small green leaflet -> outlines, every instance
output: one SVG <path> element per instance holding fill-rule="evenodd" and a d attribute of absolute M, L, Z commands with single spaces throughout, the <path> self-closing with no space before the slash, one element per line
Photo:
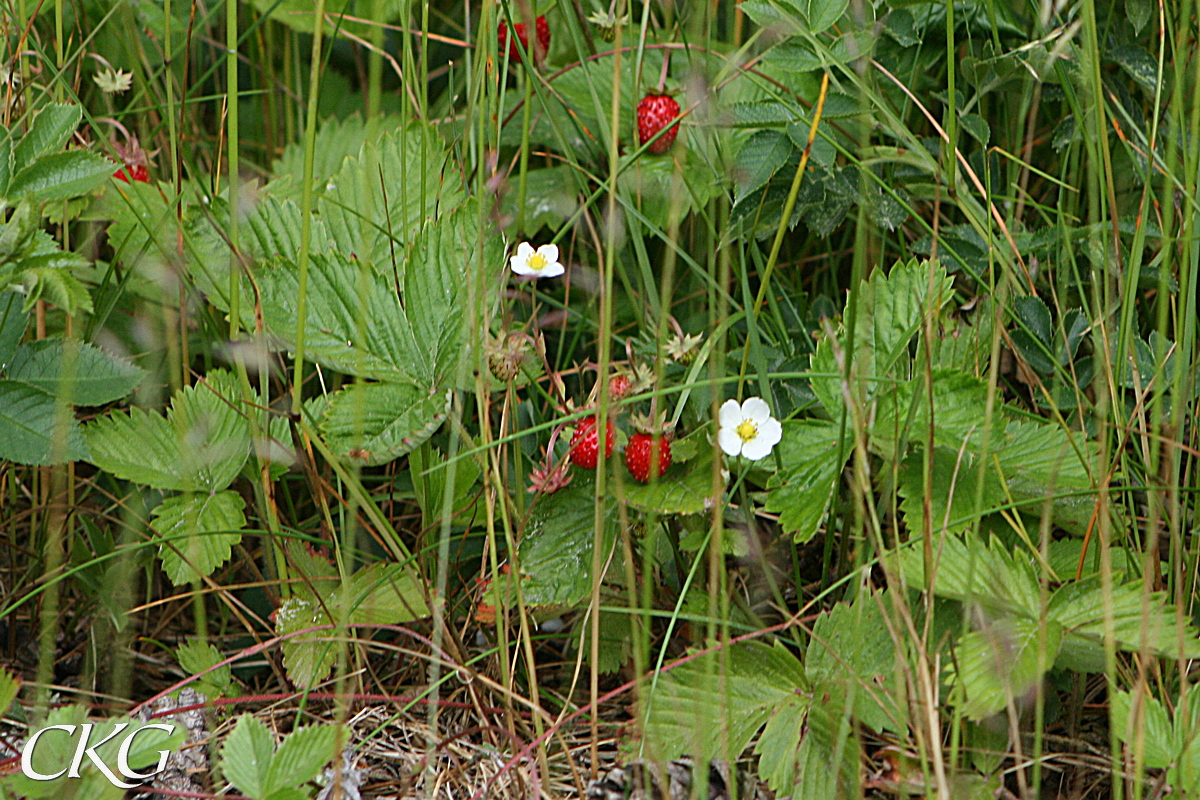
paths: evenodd
<path fill-rule="evenodd" d="M 808 541 L 815 535 L 824 520 L 834 488 L 851 448 L 848 443 L 840 463 L 837 457 L 839 427 L 838 423 L 818 420 L 790 420 L 783 423 L 783 437 L 780 444 L 782 467 L 770 480 L 766 510 L 780 514 L 780 523 L 785 532 L 791 533 L 797 541 Z"/>
<path fill-rule="evenodd" d="M 335 624 L 332 615 L 351 623 L 369 625 L 387 625 L 419 619 L 428 615 L 420 579 L 411 567 L 379 562 L 357 571 L 342 588 L 337 581 L 321 580 L 311 583 L 315 593 L 305 587 L 283 603 L 276 613 L 276 633 L 287 637 L 283 643 L 284 663 L 290 679 L 299 686 L 311 686 L 326 678 L 336 661 L 338 644 L 334 639 L 335 631 L 328 629 L 298 634 L 306 628 Z M 309 577 L 321 577 L 322 565 L 309 558 Z M 290 558 L 295 559 L 297 552 L 291 552 Z"/>
<path fill-rule="evenodd" d="M 730 647 L 726 653 L 707 655 L 675 668 L 659 677 L 655 690 L 644 702 L 643 723 L 648 752 L 655 758 L 669 759 L 688 752 L 698 758 L 736 758 L 750 743 L 755 734 L 782 708 L 806 707 L 810 696 L 808 682 L 800 661 L 781 644 L 769 645 L 758 642 L 747 642 Z"/>
<path fill-rule="evenodd" d="M 56 398 L 40 388 L 18 381 L 0 379 L 0 459 L 22 464 L 45 465 L 87 458 L 88 450 L 73 412 L 69 406 L 61 407 Z"/>
<path fill-rule="evenodd" d="M 240 495 L 230 489 L 210 495 L 187 493 L 168 498 L 153 510 L 153 526 L 159 535 L 159 551 L 164 571 L 175 586 L 181 586 L 208 575 L 229 558 L 233 546 L 240 542 L 242 530 L 246 523 L 243 513 L 244 502 Z"/>
<path fill-rule="evenodd" d="M 165 418 L 136 408 L 127 413 L 119 412 L 96 420 L 87 426 L 86 435 L 92 454 L 89 461 L 121 478 L 149 485 L 159 489 L 210 493 L 225 489 L 238 474 L 249 455 L 250 443 L 249 426 L 239 407 L 239 393 L 234 377 L 225 370 L 214 370 L 199 384 L 185 388 L 176 394 Z"/>
<path fill-rule="evenodd" d="M 27 343 L 17 348 L 8 367 L 8 378 L 38 386 L 56 397 L 62 393 L 77 405 L 93 406 L 102 405 L 124 397 L 136 389 L 146 374 L 144 370 L 124 359 L 115 357 L 88 343 L 65 343 L 61 338 L 50 338 Z M 75 347 L 75 353 L 69 353 L 67 347 Z"/>

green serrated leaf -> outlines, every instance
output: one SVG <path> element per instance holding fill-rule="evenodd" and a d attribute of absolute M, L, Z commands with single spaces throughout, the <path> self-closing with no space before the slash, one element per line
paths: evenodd
<path fill-rule="evenodd" d="M 835 484 L 851 448 L 847 447 L 842 464 L 836 457 L 839 433 L 838 423 L 815 420 L 790 420 L 783 423 L 783 437 L 779 446 L 782 468 L 770 480 L 766 509 L 780 514 L 780 524 L 785 532 L 791 533 L 797 541 L 808 541 L 815 535 L 824 519 L 831 498 L 836 490 Z"/>
<path fill-rule="evenodd" d="M 1143 766 L 1155 769 L 1165 769 L 1177 762 L 1180 752 L 1173 740 L 1173 726 L 1166 708 L 1152 695 L 1142 692 L 1135 702 L 1134 694 L 1124 691 L 1116 691 L 1110 701 L 1112 724 L 1119 737 L 1131 752 L 1135 745 L 1140 750 Z"/>
<path fill-rule="evenodd" d="M 824 32 L 840 19 L 848 7 L 850 0 L 794 0 L 807 21 L 809 32 L 814 35 Z"/>
<path fill-rule="evenodd" d="M 1070 309 L 1063 316 L 1063 325 L 1065 336 L 1065 345 L 1064 352 L 1060 357 L 1060 363 L 1066 365 L 1075 358 L 1079 345 L 1090 328 L 1090 320 L 1078 309 Z"/>
<path fill-rule="evenodd" d="M 334 624 L 334 615 L 353 623 L 374 625 L 395 624 L 425 617 L 429 614 L 419 577 L 411 568 L 401 565 L 377 563 L 356 572 L 342 589 L 336 580 L 313 580 L 312 588 L 317 594 L 306 588 L 284 602 L 275 616 L 277 634 L 287 637 L 283 643 L 284 662 L 289 678 L 299 686 L 312 686 L 325 678 L 336 662 L 338 645 L 332 641 L 332 631 L 326 630 L 299 633 L 307 628 Z M 309 571 L 325 574 L 324 566 L 312 564 Z M 289 560 L 297 561 L 297 551 L 289 554 Z"/>
<path fill-rule="evenodd" d="M 326 254 L 314 254 L 310 260 L 305 349 L 306 357 L 345 374 L 394 383 L 406 383 L 427 389 L 433 385 L 430 348 L 417 340 L 396 294 L 393 278 L 375 274 L 370 265 L 338 252 L 332 251 Z M 288 347 L 295 346 L 299 276 L 296 264 L 282 258 L 262 268 L 259 276 L 264 321 L 268 329 Z"/>
<path fill-rule="evenodd" d="M 642 510 L 663 514 L 702 514 L 712 506 L 712 450 L 705 441 L 705 447 L 697 456 L 684 464 L 674 465 L 657 481 L 651 484 L 642 484 L 632 481 L 626 481 L 624 487 L 624 498 L 632 506 Z"/>
<path fill-rule="evenodd" d="M 986 147 L 990 141 L 991 131 L 988 122 L 980 115 L 973 113 L 962 114 L 959 118 L 962 128 L 973 138 L 982 145 Z"/>
<path fill-rule="evenodd" d="M 266 796 L 263 800 L 309 800 L 311 792 L 298 787 L 282 787 L 275 790 Z"/>
<path fill-rule="evenodd" d="M 1023 357 L 1040 372 L 1047 374 L 1053 371 L 1055 364 L 1053 357 L 1053 325 L 1049 309 L 1039 297 L 1023 297 L 1014 301 L 1014 311 L 1017 318 L 1017 328 L 1013 331 L 1014 340 Z"/>
<path fill-rule="evenodd" d="M 7 197 L 8 187 L 13 171 L 13 145 L 9 131 L 0 127 L 0 198 Z"/>
<path fill-rule="evenodd" d="M 789 3 L 782 3 L 777 0 L 744 0 L 738 5 L 748 17 L 759 26 L 764 28 L 781 25 L 787 25 L 791 33 L 799 30 L 798 11 Z"/>
<path fill-rule="evenodd" d="M 826 693 L 821 703 L 812 703 L 807 719 L 808 729 L 796 754 L 797 763 L 795 785 L 790 787 L 792 800 L 840 800 L 855 793 L 857 788 L 858 755 L 849 721 L 844 714 L 844 700 Z"/>
<path fill-rule="evenodd" d="M 22 267 L 15 282 L 23 286 L 25 295 L 25 311 L 32 309 L 38 300 L 45 300 L 71 314 L 92 311 L 92 303 L 86 287 L 69 270 L 87 263 L 74 253 L 58 253 L 31 257 L 22 260 Z"/>
<path fill-rule="evenodd" d="M 319 426 L 333 450 L 343 457 L 370 465 L 387 463 L 423 444 L 440 428 L 446 417 L 451 397 L 449 390 L 429 396 L 409 384 L 356 383 L 331 396 Z"/>
<path fill-rule="evenodd" d="M 938 330 L 935 353 L 935 369 L 951 371 L 976 377 L 983 375 L 989 366 L 991 342 L 994 328 L 992 306 L 988 300 L 984 299 L 969 320 L 944 315 Z"/>
<path fill-rule="evenodd" d="M 344 607 L 349 610 L 351 622 L 361 624 L 392 624 L 428 617 L 429 611 L 426 605 L 420 579 L 414 571 L 402 565 L 375 563 L 354 573 L 345 592 Z"/>
<path fill-rule="evenodd" d="M 908 219 L 909 213 L 901 201 L 907 202 L 908 196 L 903 188 L 897 187 L 896 192 L 898 199 L 873 182 L 867 185 L 864 198 L 864 205 L 868 215 L 872 222 L 885 230 L 894 231 Z"/>
<path fill-rule="evenodd" d="M 1020 554 L 1009 553 L 1006 547 L 995 539 L 989 545 L 979 541 L 976 536 L 945 535 L 938 537 L 933 551 L 935 579 L 931 581 L 925 574 L 924 552 L 918 541 L 899 550 L 900 566 L 910 587 L 932 588 L 936 595 L 963 602 L 976 603 L 999 614 L 1004 613 L 1038 619 L 1041 613 L 1041 592 L 1033 566 Z"/>
<path fill-rule="evenodd" d="M 214 370 L 194 386 L 186 387 L 174 397 L 167 418 L 176 432 L 179 449 L 180 469 L 200 491 L 213 492 L 225 488 L 236 478 L 249 455 L 250 445 L 249 425 L 240 407 L 240 392 L 233 374 L 225 370 Z"/>
<path fill-rule="evenodd" d="M 212 495 L 189 493 L 165 499 L 153 512 L 153 526 L 161 538 L 159 551 L 164 571 L 175 586 L 181 586 L 208 575 L 230 557 L 232 547 L 241 541 L 241 533 L 246 523 L 243 513 L 244 501 L 235 491 L 223 491 Z"/>
<path fill-rule="evenodd" d="M 1082 638 L 1096 644 L 1102 643 L 1108 623 L 1104 617 L 1111 609 L 1111 632 L 1118 649 L 1129 652 L 1146 651 L 1168 658 L 1200 658 L 1200 637 L 1195 626 L 1185 619 L 1182 625 L 1178 624 L 1176 611 L 1167 603 L 1165 593 L 1145 591 L 1141 580 L 1113 586 L 1107 600 L 1098 575 L 1065 584 L 1052 595 L 1048 610 L 1049 616 L 1060 624 L 1071 638 Z"/>
<path fill-rule="evenodd" d="M 795 784 L 797 755 L 810 705 L 808 698 L 801 695 L 786 697 L 769 711 L 769 716 L 755 747 L 755 753 L 759 755 L 759 774 L 773 790 L 784 796 Z"/>
<path fill-rule="evenodd" d="M 1028 422 L 1009 421 L 1005 427 L 1003 445 L 995 449 L 993 467 L 1021 511 L 1040 516 L 1049 498 L 1053 524 L 1082 536 L 1093 523 L 1096 508 L 1094 476 L 1098 473 L 1096 445 L 1086 440 L 1081 433 L 1064 431 L 1060 426 Z M 1110 509 L 1120 525 L 1120 509 Z"/>
<path fill-rule="evenodd" d="M 0 372 L 6 371 L 23 337 L 28 323 L 29 315 L 23 310 L 20 295 L 12 291 L 2 291 L 0 295 Z"/>
<path fill-rule="evenodd" d="M 315 8 L 309 0 L 253 0 L 253 5 L 261 15 L 267 16 L 299 32 L 311 34 L 314 30 Z M 409 8 L 400 0 L 385 0 L 379 5 L 378 18 L 380 22 L 395 20 Z M 351 34 L 364 37 L 369 29 L 360 18 L 339 19 L 339 25 L 332 31 L 344 36 Z M 255 800 L 266 800 L 260 797 Z"/>
<path fill-rule="evenodd" d="M 729 112 L 732 116 L 732 126 L 739 128 L 765 128 L 769 127 L 782 128 L 799 121 L 797 113 L 784 104 L 776 100 L 763 100 L 735 103 L 730 107 Z"/>
<path fill-rule="evenodd" d="M 61 338 L 50 338 L 28 343 L 19 347 L 8 366 L 8 377 L 40 387 L 54 396 L 63 395 L 75 404 L 89 406 L 102 405 L 127 395 L 139 385 L 146 375 L 145 371 L 128 361 L 113 356 L 87 343 L 74 343 L 75 353 L 67 354 L 67 345 Z M 68 366 L 71 375 L 63 374 Z"/>
<path fill-rule="evenodd" d="M 519 548 L 519 564 L 525 602 L 531 606 L 570 606 L 582 600 L 590 592 L 593 536 L 579 533 L 592 530 L 595 510 L 594 477 L 583 477 L 577 472 L 572 484 L 553 494 L 541 496 L 531 510 Z M 611 507 L 607 509 L 603 544 L 606 554 L 613 541 L 614 533 L 611 525 L 616 511 Z"/>
<path fill-rule="evenodd" d="M 738 187 L 735 199 L 735 204 L 742 201 L 749 195 L 762 187 L 785 165 L 796 149 L 786 134 L 771 130 L 760 130 L 747 139 L 739 151 L 735 167 L 736 181 Z"/>
<path fill-rule="evenodd" d="M 179 442 L 174 429 L 164 418 L 140 408 L 133 408 L 127 413 L 116 413 L 98 418 L 86 426 L 84 432 L 90 453 L 89 461 L 118 478 L 164 490 L 193 491 L 201 488 L 185 475 L 180 463 Z"/>
<path fill-rule="evenodd" d="M 364 260 L 382 272 L 390 272 L 392 254 L 403 251 L 405 245 L 427 220 L 446 214 L 460 205 L 464 197 L 461 180 L 441 137 L 430 125 L 412 124 L 405 130 L 391 130 L 365 142 L 359 152 L 346 158 L 337 172 L 330 176 L 318 198 L 317 211 L 323 221 L 329 239 L 340 252 Z"/>
<path fill-rule="evenodd" d="M 14 169 L 19 172 L 47 153 L 57 151 L 67 143 L 82 119 L 82 110 L 80 105 L 52 103 L 42 108 L 37 114 L 29 130 L 18 142 L 13 152 Z"/>
<path fill-rule="evenodd" d="M 936 536 L 945 532 L 962 533 L 972 528 L 978 514 L 986 514 L 1007 506 L 1007 497 L 1002 486 L 991 471 L 984 471 L 983 494 L 979 495 L 979 475 L 977 459 L 971 453 L 935 446 L 933 457 L 931 481 L 928 488 L 930 520 L 925 521 L 925 469 L 923 453 L 917 449 L 905 457 L 900 467 L 898 491 L 902 499 L 900 504 L 906 526 L 913 531 L 931 530 Z"/>
<path fill-rule="evenodd" d="M 672 213 L 686 214 L 705 205 L 723 182 L 723 177 L 715 171 L 714 162 L 689 148 L 685 148 L 678 156 L 679 162 L 674 158 L 646 158 L 627 156 L 621 167 L 622 171 L 618 178 L 619 196 L 632 198 L 627 205 L 650 225 L 665 230 Z M 634 163 L 628 168 L 624 166 L 631 158 Z"/>
<path fill-rule="evenodd" d="M 909 47 L 918 44 L 922 41 L 921 32 L 916 25 L 916 19 L 912 11 L 906 8 L 892 8 L 888 13 L 885 19 L 884 32 L 903 47 Z"/>
<path fill-rule="evenodd" d="M 967 717 L 977 721 L 1003 710 L 1009 702 L 1021 699 L 1053 664 L 1062 643 L 1063 627 L 1051 619 L 1042 624 L 1034 618 L 1004 617 L 989 621 L 984 629 L 967 633 L 958 643 L 956 660 L 948 663 L 947 672 L 952 682 L 961 684 L 966 698 L 961 710 Z"/>
<path fill-rule="evenodd" d="M 656 758 L 669 759 L 688 752 L 698 758 L 725 757 L 726 753 L 740 753 L 780 706 L 790 702 L 801 702 L 807 695 L 808 684 L 801 663 L 781 644 L 770 646 L 756 642 L 747 642 L 730 647 L 724 655 L 723 671 L 717 668 L 716 655 L 694 660 L 661 676 L 655 689 L 644 703 L 643 732 L 650 751 Z"/>
<path fill-rule="evenodd" d="M 892 730 L 900 733 L 907 729 L 906 714 L 894 698 L 892 680 L 896 667 L 896 651 L 880 606 L 889 602 L 885 594 L 875 595 L 863 592 L 851 604 L 839 603 L 819 618 L 813 627 L 812 638 L 805 660 L 806 674 L 813 685 L 838 685 L 847 698 L 853 697 L 854 718 L 875 731 Z"/>
<path fill-rule="evenodd" d="M 265 724 L 251 714 L 244 714 L 239 717 L 235 726 L 222 745 L 220 761 L 222 773 L 240 792 L 254 800 L 263 800 L 269 792 L 270 786 L 268 777 L 274 755 L 274 745 L 272 737 Z"/>
<path fill-rule="evenodd" d="M 440 523 L 446 508 L 445 482 L 451 474 L 446 456 L 428 442 L 408 453 L 409 466 L 417 501 L 422 511 L 422 525 L 424 530 L 431 530 Z M 480 490 L 478 485 L 482 472 L 477 462 L 470 458 L 461 458 L 456 461 L 453 469 L 454 489 L 449 508 L 456 522 L 469 520 L 478 510 L 472 500 Z"/>
<path fill-rule="evenodd" d="M 596 668 L 599 673 L 609 675 L 616 673 L 628 664 L 632 656 L 633 634 L 630 624 L 631 614 L 601 611 L 599 621 L 599 645 L 597 652 Z M 576 626 L 573 639 L 574 651 L 582 655 L 583 659 L 590 664 L 591 656 L 591 621 Z"/>
<path fill-rule="evenodd" d="M 0 715 L 6 715 L 9 708 L 16 698 L 20 688 L 21 682 L 19 678 L 3 668 L 0 668 Z"/>
<path fill-rule="evenodd" d="M 0 459 L 22 464 L 43 465 L 85 459 L 88 451 L 77 421 L 69 408 L 59 414 L 59 403 L 54 396 L 39 388 L 19 381 L 0 379 Z"/>
<path fill-rule="evenodd" d="M 209 669 L 226 658 L 212 643 L 203 643 L 197 639 L 183 642 L 176 650 L 176 657 L 182 669 L 190 675 L 194 675 Z M 222 695 L 232 685 L 232 676 L 230 664 L 225 664 L 219 668 L 206 673 L 200 682 L 215 689 Z"/>
<path fill-rule="evenodd" d="M 364 121 L 361 114 L 356 113 L 344 119 L 332 117 L 320 122 L 314 142 L 313 187 L 316 192 L 323 191 L 331 176 L 339 172 L 346 158 L 358 155 L 367 141 L 375 141 L 386 131 L 398 131 L 404 122 L 400 116 L 383 114 Z M 278 198 L 299 198 L 303 188 L 305 146 L 302 141 L 286 147 L 278 159 L 272 163 L 270 173 L 272 180 L 266 187 L 268 194 Z M 279 252 L 289 253 L 294 251 L 284 250 Z"/>
<path fill-rule="evenodd" d="M 875 374 L 882 377 L 906 350 L 925 314 L 936 314 L 952 297 L 952 279 L 941 266 L 933 262 L 923 262 L 913 259 L 907 262 L 898 262 L 886 277 L 882 270 L 875 270 L 869 282 L 870 291 L 864 292 L 861 309 L 870 327 L 862 333 L 872 336 L 876 363 Z"/>
<path fill-rule="evenodd" d="M 296 685 L 302 687 L 313 686 L 328 676 L 336 661 L 338 645 L 330 640 L 332 631 L 327 630 L 304 633 L 297 633 L 311 627 L 331 624 L 330 618 L 316 601 L 295 594 L 281 604 L 275 614 L 276 635 L 287 637 L 282 644 L 285 669 L 290 680 Z"/>
<path fill-rule="evenodd" d="M 98 154 L 82 150 L 71 150 L 44 156 L 15 174 L 10 181 L 8 195 L 13 198 L 29 195 L 44 201 L 68 199 L 89 193 L 101 187 L 110 179 L 117 167 L 115 163 Z"/>
<path fill-rule="evenodd" d="M 225 370 L 214 370 L 199 384 L 185 388 L 175 396 L 166 418 L 137 409 L 97 419 L 87 427 L 87 438 L 97 449 L 92 462 L 120 478 L 150 485 L 160 489 L 210 493 L 226 488 L 238 474 L 249 455 L 250 442 L 249 427 L 237 404 L 239 394 L 234 377 Z"/>
<path fill-rule="evenodd" d="M 268 793 L 273 793 L 281 789 L 293 788 L 314 778 L 334 756 L 339 732 L 337 726 L 329 724 L 316 724 L 297 729 L 285 736 L 273 758 L 267 774 Z"/>
<path fill-rule="evenodd" d="M 476 201 L 469 201 L 448 214 L 443 213 L 436 222 L 428 222 L 418 235 L 403 275 L 403 289 L 406 302 L 405 310 L 417 339 L 432 356 L 427 369 L 435 387 L 449 386 L 458 377 L 467 339 L 465 333 L 466 265 L 477 263 L 496 263 L 503 260 L 500 238 L 479 227 L 480 215 Z"/>

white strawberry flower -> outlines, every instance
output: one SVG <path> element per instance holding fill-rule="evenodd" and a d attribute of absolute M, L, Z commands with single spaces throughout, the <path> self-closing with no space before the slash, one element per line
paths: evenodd
<path fill-rule="evenodd" d="M 558 261 L 559 255 L 559 249 L 557 245 L 551 244 L 542 245 L 535 250 L 529 242 L 523 242 L 518 246 L 516 254 L 511 257 L 510 266 L 514 274 L 536 278 L 547 278 L 556 277 L 563 274 L 565 270 L 564 266 Z"/>
<path fill-rule="evenodd" d="M 719 423 L 718 442 L 723 451 L 731 457 L 740 455 L 755 461 L 765 458 L 782 438 L 782 424 L 771 416 L 770 406 L 759 397 L 750 397 L 740 404 L 732 398 L 723 404 L 719 412 Z"/>

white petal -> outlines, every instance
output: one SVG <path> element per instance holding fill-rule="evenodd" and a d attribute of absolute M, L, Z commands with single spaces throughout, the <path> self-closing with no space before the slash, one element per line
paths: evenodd
<path fill-rule="evenodd" d="M 523 242 L 518 246 L 517 251 L 510 259 L 510 267 L 515 274 L 522 275 L 529 275 L 532 271 L 528 264 L 528 259 L 534 252 L 533 248 L 527 242 Z"/>
<path fill-rule="evenodd" d="M 742 405 L 742 412 L 745 417 L 759 424 L 765 421 L 771 417 L 770 407 L 762 398 L 755 396 L 746 399 Z"/>
<path fill-rule="evenodd" d="M 759 435 L 743 444 L 742 451 L 742 455 L 748 459 L 755 461 L 759 460 L 767 456 L 771 452 L 773 445 Z"/>
<path fill-rule="evenodd" d="M 722 430 L 727 429 L 731 430 L 743 421 L 742 409 L 738 401 L 731 399 L 725 402 L 720 408 L 718 418 L 719 424 Z"/>
<path fill-rule="evenodd" d="M 742 451 L 743 441 L 733 426 L 722 426 L 718 433 L 718 442 L 723 451 L 730 456 L 738 456 Z"/>
<path fill-rule="evenodd" d="M 555 262 L 548 265 L 544 268 L 536 273 L 537 277 L 547 278 L 556 277 L 563 274 L 566 271 L 562 264 Z"/>
<path fill-rule="evenodd" d="M 547 244 L 539 247 L 536 251 L 546 259 L 547 263 L 553 263 L 558 262 L 559 256 L 559 249 L 557 245 L 553 244 Z"/>
<path fill-rule="evenodd" d="M 772 417 L 770 417 L 759 424 L 758 435 L 755 441 L 764 441 L 770 448 L 779 443 L 782 437 L 782 426 L 780 422 Z"/>

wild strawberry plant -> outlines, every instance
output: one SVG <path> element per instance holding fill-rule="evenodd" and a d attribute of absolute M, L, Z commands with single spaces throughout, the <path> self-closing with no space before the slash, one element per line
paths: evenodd
<path fill-rule="evenodd" d="M 9 533 L 0 621 L 35 724 L 87 718 L 84 708 L 46 710 L 56 680 L 138 704 L 186 676 L 234 703 L 242 689 L 339 691 L 331 719 L 345 724 L 350 695 L 379 698 L 401 684 L 429 702 L 430 742 L 457 740 L 546 769 L 558 729 L 600 710 L 606 690 L 630 699 L 620 758 L 741 760 L 781 797 L 1030 795 L 1053 790 L 1047 742 L 1081 742 L 1084 717 L 1101 716 L 1104 791 L 1188 793 L 1195 784 L 1195 466 L 1195 111 L 1194 10 L 1143 3 L 1006 6 L 774 0 L 716 4 L 380 3 L 359 10 L 257 1 L 245 5 L 40 9 L 9 27 L 0 163 L 0 527 Z M 223 729 L 208 790 L 305 798 L 337 748 L 362 746 L 362 731 L 296 719 L 282 741 L 250 715 Z M 461 691 L 471 709 L 504 707 L 504 715 L 451 731 L 439 713 Z M 67 631 L 84 631 L 82 667 L 63 656 Z M 29 782 L 4 774 L 0 793 L 30 793 Z M 0 671 L 0 708 L 19 684 Z M 14 643 L 37 638 L 22 662 Z"/>

